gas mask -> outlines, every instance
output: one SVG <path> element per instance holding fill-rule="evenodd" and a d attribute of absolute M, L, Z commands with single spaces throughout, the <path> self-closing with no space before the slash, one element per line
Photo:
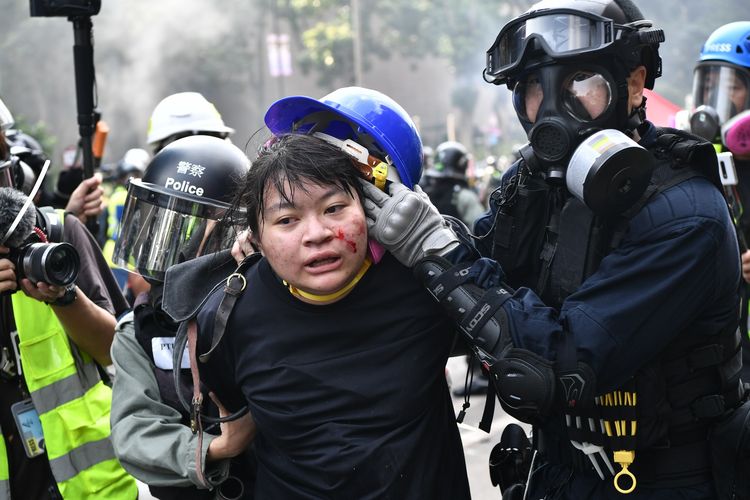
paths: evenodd
<path fill-rule="evenodd" d="M 520 80 L 513 89 L 513 102 L 520 120 L 528 135 L 535 159 L 527 164 L 534 165 L 551 185 L 565 184 L 569 191 L 597 214 L 610 215 L 622 212 L 641 196 L 648 184 L 651 174 L 651 155 L 619 130 L 626 129 L 628 121 L 619 118 L 627 115 L 627 83 L 623 74 L 616 78 L 602 65 L 553 65 L 539 68 Z M 615 81 L 623 82 L 616 86 Z"/>
<path fill-rule="evenodd" d="M 747 69 L 737 66 L 715 61 L 701 63 L 695 68 L 693 84 L 693 100 L 696 107 L 690 119 L 691 131 L 695 134 L 717 144 L 721 140 L 734 154 L 742 154 L 731 149 L 723 137 L 731 135 L 734 148 L 738 146 L 736 133 L 742 128 L 736 128 L 734 134 L 729 134 L 729 129 L 740 125 L 743 119 L 732 121 L 731 126 L 727 123 L 745 110 L 750 109 L 750 73 Z"/>

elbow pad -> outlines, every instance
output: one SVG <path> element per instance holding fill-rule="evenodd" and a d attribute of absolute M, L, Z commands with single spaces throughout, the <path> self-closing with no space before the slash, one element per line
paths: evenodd
<path fill-rule="evenodd" d="M 426 285 L 428 290 L 439 303 L 444 306 L 448 314 L 456 323 L 463 336 L 489 371 L 498 397 L 504 409 L 512 416 L 526 422 L 535 422 L 550 413 L 555 399 L 557 379 L 551 362 L 527 350 L 514 347 L 506 313 L 501 307 L 512 295 L 513 291 L 502 286 L 485 290 L 470 281 L 469 272 L 472 263 L 464 263 L 453 266 L 446 260 L 436 257 L 429 257 L 417 263 L 414 269 L 416 276 Z"/>

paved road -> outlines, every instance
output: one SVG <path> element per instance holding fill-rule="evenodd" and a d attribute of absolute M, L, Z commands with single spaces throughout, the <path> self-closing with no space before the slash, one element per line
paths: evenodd
<path fill-rule="evenodd" d="M 500 488 L 492 485 L 489 476 L 488 462 L 491 450 L 499 441 L 505 425 L 511 422 L 519 423 L 504 412 L 497 402 L 491 430 L 489 434 L 477 428 L 483 412 L 485 399 L 485 395 L 473 395 L 470 399 L 471 406 L 467 411 L 464 423 L 459 425 L 466 461 L 471 491 L 473 500 L 501 500 Z M 447 366 L 451 381 L 454 388 L 463 385 L 466 371 L 466 363 L 463 357 L 449 359 Z M 463 399 L 453 396 L 453 400 L 456 414 L 462 409 Z M 530 426 L 523 424 L 521 425 L 528 430 Z"/>

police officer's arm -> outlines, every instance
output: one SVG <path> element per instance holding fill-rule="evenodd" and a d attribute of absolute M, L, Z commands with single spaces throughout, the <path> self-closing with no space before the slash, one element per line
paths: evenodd
<path fill-rule="evenodd" d="M 721 303 L 727 322 L 736 311 L 736 296 L 714 297 L 715 291 L 736 289 L 731 282 L 739 279 L 739 270 L 728 272 L 725 262 L 737 262 L 736 245 L 726 240 L 732 236 L 721 197 L 705 184 L 675 187 L 692 199 L 671 210 L 670 217 L 663 217 L 664 195 L 659 196 L 631 221 L 631 229 L 617 249 L 604 258 L 598 270 L 567 298 L 560 311 L 548 307 L 528 288 L 514 290 L 504 285 L 488 286 L 475 278 L 487 273 L 477 272 L 475 261 L 457 265 L 439 256 L 426 257 L 416 265 L 415 272 L 455 319 L 462 333 L 491 367 L 501 400 L 509 413 L 523 420 L 533 420 L 572 400 L 589 399 L 594 395 L 612 390 L 630 377 L 648 360 L 657 354 L 708 304 Z M 380 211 L 389 211 L 388 203 Z M 379 241 L 380 234 L 370 232 Z"/>
<path fill-rule="evenodd" d="M 105 366 L 111 365 L 110 351 L 116 323 L 115 317 L 109 312 L 91 301 L 80 288 L 76 286 L 76 298 L 72 303 L 65 305 L 51 305 L 53 311 L 68 335 L 78 347 L 94 358 L 100 365 Z M 28 295 L 37 300 L 51 303 L 62 297 L 65 293 L 65 288 L 41 282 L 35 284 L 25 278 L 21 280 L 21 288 Z"/>
<path fill-rule="evenodd" d="M 201 486 L 195 467 L 195 457 L 199 439 L 181 420 L 181 414 L 162 400 L 151 360 L 136 341 L 131 312 L 120 321 L 112 348 L 112 358 L 115 369 L 111 415 L 111 437 L 115 453 L 123 466 L 128 472 L 145 483 L 160 486 Z M 204 472 L 214 477 L 228 473 L 228 463 L 217 463 L 207 467 Z M 201 452 L 203 456 L 202 463 L 206 464 L 208 447 L 219 437 L 204 433 Z"/>

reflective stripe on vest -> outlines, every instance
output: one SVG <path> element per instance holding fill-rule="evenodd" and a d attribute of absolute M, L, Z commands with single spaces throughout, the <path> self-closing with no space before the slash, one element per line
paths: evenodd
<path fill-rule="evenodd" d="M 64 499 L 106 498 L 133 500 L 138 493 L 134 479 L 127 474 L 116 459 L 109 440 L 110 430 L 109 420 L 111 403 L 111 389 L 101 382 L 95 365 L 89 356 L 81 352 L 71 343 L 50 307 L 21 293 L 12 294 L 13 311 L 20 340 L 19 347 L 24 378 L 42 425 L 48 459 L 59 490 Z"/>

